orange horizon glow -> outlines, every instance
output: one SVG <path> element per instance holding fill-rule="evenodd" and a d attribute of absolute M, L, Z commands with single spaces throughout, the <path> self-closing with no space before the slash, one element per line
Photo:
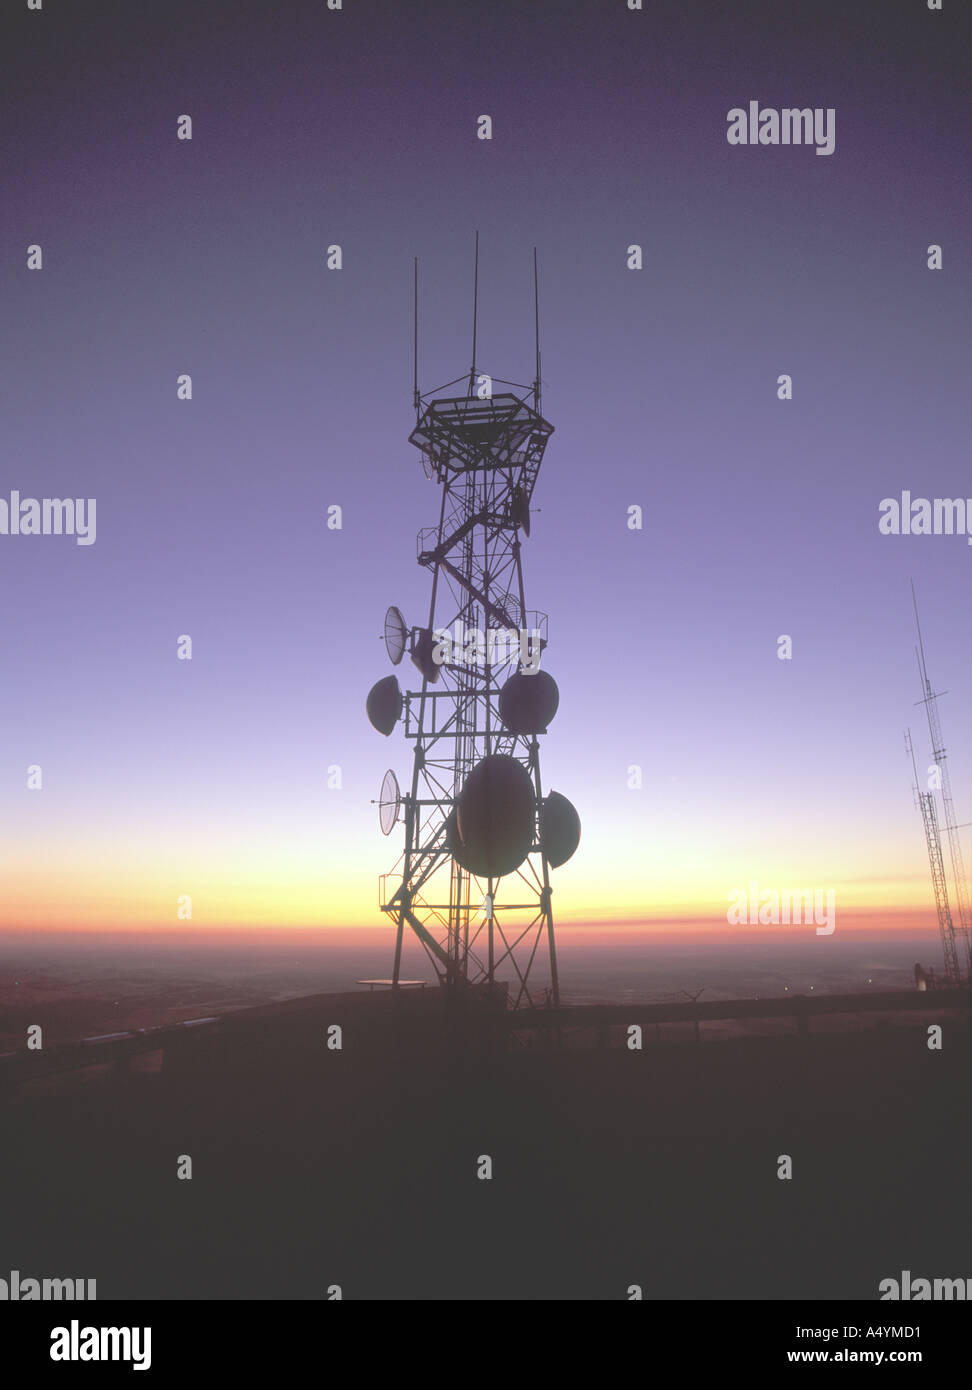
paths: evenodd
<path fill-rule="evenodd" d="M 265 865 L 239 854 L 215 870 L 198 849 L 195 854 L 166 856 L 171 862 L 149 864 L 121 858 L 112 875 L 83 862 L 80 852 L 56 866 L 21 861 L 5 889 L 0 930 L 56 932 L 232 931 L 323 930 L 389 926 L 379 908 L 376 875 L 346 866 L 341 873 L 311 872 L 304 854 L 270 855 Z M 834 893 L 836 930 L 937 929 L 937 919 L 924 875 L 903 873 L 893 878 L 824 876 L 820 863 L 809 861 L 790 874 L 770 862 L 744 877 L 725 863 L 710 866 L 705 877 L 671 868 L 650 875 L 653 891 L 645 907 L 644 881 L 631 872 L 622 876 L 605 863 L 603 879 L 593 878 L 589 867 L 568 865 L 557 871 L 553 901 L 555 926 L 649 931 L 705 929 L 722 935 L 756 929 L 753 923 L 731 924 L 726 916 L 734 894 L 749 892 L 749 882 L 780 892 L 812 883 Z M 496 894 L 497 916 L 503 922 L 503 886 Z M 177 915 L 186 911 L 183 894 L 191 898 L 191 918 Z M 692 892 L 680 888 L 687 881 Z"/>
<path fill-rule="evenodd" d="M 234 933 L 249 940 L 337 935 L 351 936 L 369 932 L 393 933 L 395 926 L 391 919 L 362 922 L 208 922 L 147 919 L 138 924 L 82 921 L 74 922 L 36 916 L 31 920 L 0 923 L 0 940 L 16 936 L 157 937 L 191 940 L 211 936 L 222 939 Z M 805 933 L 809 938 L 816 935 L 813 923 L 759 925 L 732 925 L 713 916 L 668 913 L 663 915 L 637 915 L 555 921 L 555 936 L 567 931 L 573 936 L 589 936 L 592 942 L 633 934 L 754 940 Z M 837 914 L 834 937 L 844 934 L 908 933 L 938 933 L 937 921 L 926 906 L 893 908 L 862 908 Z"/>

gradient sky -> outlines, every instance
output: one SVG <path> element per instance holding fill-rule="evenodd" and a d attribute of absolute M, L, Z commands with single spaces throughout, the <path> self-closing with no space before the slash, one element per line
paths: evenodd
<path fill-rule="evenodd" d="M 3 357 L 0 495 L 97 497 L 97 541 L 0 536 L 2 928 L 173 926 L 178 894 L 192 894 L 194 922 L 204 926 L 377 924 L 377 875 L 392 868 L 401 843 L 381 838 L 373 805 L 385 767 L 409 773 L 411 746 L 370 729 L 363 698 L 389 667 L 378 635 L 390 601 L 415 622 L 427 604 L 429 575 L 415 563 L 415 532 L 437 520 L 437 491 L 406 438 L 411 428 L 411 263 L 420 256 L 420 379 L 425 390 L 469 370 L 473 230 L 481 231 L 479 365 L 499 378 L 532 379 L 531 247 L 540 254 L 545 414 L 555 427 L 536 490 L 533 534 L 523 548 L 528 605 L 551 615 L 546 665 L 561 686 L 561 708 L 542 747 L 544 782 L 573 799 L 584 823 L 579 853 L 555 875 L 555 911 L 562 921 L 722 920 L 735 887 L 834 889 L 838 923 L 935 924 L 924 844 L 901 733 L 911 723 L 923 767 L 930 761 L 914 659 L 909 575 L 918 585 L 931 678 L 939 690 L 959 821 L 972 821 L 972 550 L 963 537 L 881 537 L 877 505 L 886 496 L 969 497 L 970 143 L 966 101 L 971 19 L 956 2 L 933 14 L 915 3 L 645 3 L 422 4 L 297 1 L 287 4 L 48 2 L 40 13 L 6 7 L 0 221 Z M 836 108 L 836 150 L 728 146 L 726 113 L 749 104 Z M 43 245 L 44 270 L 25 270 L 29 243 Z M 42 765 L 44 791 L 26 790 L 27 765 Z M 628 244 L 644 246 L 644 270 L 626 269 Z M 944 246 L 944 270 L 926 269 L 928 244 Z M 192 403 L 176 400 L 176 378 L 192 373 Z M 776 377 L 793 375 L 794 400 L 777 400 Z M 180 114 L 193 116 L 192 143 L 175 139 Z M 175 660 L 181 633 L 193 637 L 192 663 Z M 475 139 L 480 113 L 494 119 L 492 142 Z M 344 269 L 325 269 L 330 243 L 343 246 Z M 644 530 L 627 530 L 626 508 L 644 507 Z M 325 528 L 332 503 L 344 508 L 343 531 Z M 793 660 L 777 660 L 778 635 L 792 635 Z M 643 790 L 627 790 L 628 765 L 643 767 Z"/>

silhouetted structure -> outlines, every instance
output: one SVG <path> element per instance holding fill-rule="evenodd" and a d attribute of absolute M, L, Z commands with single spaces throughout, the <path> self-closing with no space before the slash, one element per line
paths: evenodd
<path fill-rule="evenodd" d="M 925 707 L 934 763 L 938 771 L 946 835 L 948 840 L 953 879 L 954 902 L 958 918 L 958 930 L 948 909 L 948 929 L 942 927 L 947 980 L 954 983 L 961 981 L 962 969 L 957 950 L 957 937 L 964 942 L 967 972 L 972 979 L 972 914 L 970 910 L 968 888 L 950 783 L 948 763 L 937 702 L 942 692 L 934 692 L 927 671 L 915 590 L 912 582 L 912 594 L 918 640 L 917 656 L 922 686 L 922 703 Z M 941 861 L 942 893 L 945 885 L 945 873 L 933 795 L 930 791 L 919 793 L 934 883 L 939 871 L 934 860 Z M 939 902 L 939 888 L 935 884 L 936 901 Z M 940 923 L 943 916 L 939 907 Z"/>
<path fill-rule="evenodd" d="M 393 773 L 386 775 L 379 807 L 385 834 L 403 817 L 406 845 L 396 870 L 381 879 L 380 906 L 398 923 L 392 985 L 399 986 L 404 931 L 407 925 L 423 945 L 441 983 L 453 990 L 480 985 L 492 991 L 502 973 L 511 974 L 509 996 L 512 1007 L 534 1003 L 528 981 L 545 940 L 553 1002 L 559 998 L 549 870 L 568 860 L 579 842 L 580 820 L 567 798 L 542 788 L 538 741 L 556 712 L 560 696 L 555 681 L 538 666 L 547 645 L 547 615 L 526 608 L 520 537 L 529 536 L 531 500 L 552 427 L 540 413 L 539 327 L 534 384 L 531 388 L 477 373 L 478 236 L 472 363 L 465 395 L 448 394 L 464 377 L 422 395 L 415 380 L 416 425 L 409 440 L 421 451 L 425 475 L 440 487 L 439 522 L 418 535 L 418 562 L 432 574 L 428 624 L 409 629 L 397 607 L 386 614 L 385 641 L 390 660 L 397 666 L 407 650 L 421 677 L 421 689 L 402 692 L 394 675 L 376 683 L 368 697 L 368 718 L 386 736 L 400 719 L 415 747 L 410 792 L 402 797 Z"/>

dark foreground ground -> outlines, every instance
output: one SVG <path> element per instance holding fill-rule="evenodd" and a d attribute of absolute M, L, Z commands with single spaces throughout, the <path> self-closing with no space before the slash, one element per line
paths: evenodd
<path fill-rule="evenodd" d="M 99 1298 L 321 1299 L 337 1283 L 345 1299 L 626 1299 L 632 1283 L 655 1299 L 876 1299 L 882 1278 L 972 1276 L 968 1035 L 963 1018 L 946 1019 L 943 1050 L 929 1051 L 925 1023 L 819 1035 L 761 1038 L 627 1050 L 619 1033 L 609 1049 L 518 1047 L 505 1053 L 466 1043 L 444 1018 L 397 1018 L 375 1024 L 346 1020 L 341 1052 L 324 1047 L 324 1017 L 239 1029 L 229 1042 L 194 1041 L 157 1071 L 7 1100 L 2 1117 L 0 1275 L 97 1278 Z M 793 1180 L 776 1177 L 781 1154 L 792 1156 Z M 181 1154 L 192 1157 L 192 1180 L 176 1177 Z M 492 1158 L 491 1180 L 476 1177 L 482 1155 Z"/>

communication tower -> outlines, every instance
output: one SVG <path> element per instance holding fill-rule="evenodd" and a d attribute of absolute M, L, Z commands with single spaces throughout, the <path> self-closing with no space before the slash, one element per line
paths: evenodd
<path fill-rule="evenodd" d="M 521 550 L 531 528 L 531 504 L 552 426 L 541 414 L 538 279 L 534 250 L 535 376 L 531 387 L 491 377 L 477 367 L 478 243 L 477 232 L 473 306 L 472 364 L 469 373 L 427 393 L 418 391 L 418 272 L 415 264 L 414 428 L 408 440 L 419 450 L 426 479 L 438 488 L 438 522 L 418 535 L 417 560 L 432 578 L 427 620 L 411 627 L 396 606 L 386 611 L 384 637 L 388 657 L 396 667 L 407 653 L 421 683 L 403 691 L 395 674 L 378 681 L 367 697 L 371 725 L 388 737 L 399 723 L 414 746 L 409 790 L 403 794 L 393 771 L 386 773 L 379 801 L 380 826 L 387 835 L 402 821 L 405 847 L 394 869 L 380 878 L 379 905 L 397 927 L 391 987 L 399 988 L 406 928 L 422 944 L 442 986 L 455 994 L 477 989 L 506 994 L 512 1007 L 535 1004 L 540 975 L 546 999 L 560 1002 L 550 873 L 570 858 L 580 841 L 580 817 L 566 797 L 542 784 L 539 741 L 559 708 L 558 685 L 541 663 L 548 646 L 548 615 L 527 608 Z"/>
<path fill-rule="evenodd" d="M 910 730 L 905 733 L 906 748 L 911 756 L 915 778 L 914 789 L 917 804 L 922 816 L 931 873 L 932 883 L 943 946 L 946 984 L 955 985 L 961 983 L 961 972 L 959 964 L 955 930 L 949 903 L 938 818 L 932 791 L 920 791 L 917 768 Z"/>
<path fill-rule="evenodd" d="M 934 763 L 939 770 L 944 821 L 952 870 L 953 898 L 958 918 L 957 935 L 964 943 L 967 967 L 972 977 L 972 913 L 969 902 L 969 892 L 950 782 L 950 776 L 937 701 L 945 692 L 934 692 L 927 671 L 915 590 L 912 582 L 912 594 L 918 640 L 917 657 L 922 687 L 922 699 L 919 703 L 925 707 Z"/>

